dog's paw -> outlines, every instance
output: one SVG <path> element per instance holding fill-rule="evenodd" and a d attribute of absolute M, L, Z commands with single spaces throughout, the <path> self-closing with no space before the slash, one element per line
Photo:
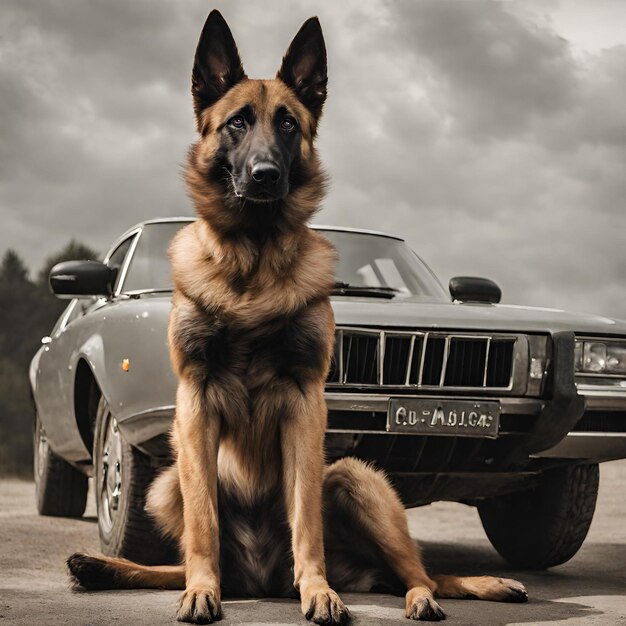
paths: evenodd
<path fill-rule="evenodd" d="M 334 625 L 343 625 L 348 623 L 351 617 L 347 608 L 337 594 L 337 593 L 330 589 L 313 593 L 308 602 L 308 608 L 303 607 L 303 611 L 307 619 L 317 624 Z"/>
<path fill-rule="evenodd" d="M 406 596 L 406 609 L 405 616 L 410 619 L 414 620 L 429 621 L 440 621 L 446 619 L 445 614 L 440 606 L 434 599 L 430 591 L 420 588 L 414 588 L 409 590 Z"/>
<path fill-rule="evenodd" d="M 109 567 L 105 559 L 82 553 L 74 553 L 66 560 L 66 564 L 73 590 L 76 591 L 109 589 L 113 589 L 119 585 L 113 568 Z"/>
<path fill-rule="evenodd" d="M 221 610 L 220 592 L 210 588 L 187 588 L 180 597 L 177 615 L 178 621 L 199 624 L 209 624 L 221 619 L 222 615 Z"/>
<path fill-rule="evenodd" d="M 492 580 L 492 599 L 503 602 L 513 602 L 522 603 L 528 601 L 528 594 L 524 585 L 520 582 L 513 579 L 501 578 L 494 578 Z"/>

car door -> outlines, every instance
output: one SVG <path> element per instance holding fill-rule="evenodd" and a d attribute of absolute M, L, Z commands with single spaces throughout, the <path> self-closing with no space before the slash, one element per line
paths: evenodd
<path fill-rule="evenodd" d="M 74 409 L 75 356 L 77 349 L 92 337 L 97 341 L 102 309 L 108 305 L 109 299 L 88 297 L 73 299 L 48 338 L 44 338 L 44 347 L 39 361 L 37 373 L 37 403 L 39 414 L 51 448 L 58 454 L 67 460 L 76 462 L 89 461 L 92 452 L 86 448 L 80 435 L 76 421 Z M 138 231 L 135 231 L 118 244 L 105 259 L 105 263 L 115 270 L 117 275 L 114 287 L 114 294 L 123 276 Z"/>

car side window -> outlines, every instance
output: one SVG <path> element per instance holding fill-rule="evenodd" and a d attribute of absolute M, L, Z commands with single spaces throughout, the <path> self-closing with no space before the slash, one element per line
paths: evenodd
<path fill-rule="evenodd" d="M 114 284 L 114 290 L 116 292 L 120 278 L 120 272 L 132 243 L 133 239 L 137 234 L 133 234 L 117 246 L 117 247 L 111 254 L 108 259 L 107 264 L 116 274 Z"/>
<path fill-rule="evenodd" d="M 77 306 L 77 300 L 75 299 L 70 302 L 66 308 L 57 320 L 51 332 L 50 336 L 55 337 L 59 335 L 67 325 L 72 318 L 75 313 Z"/>
<path fill-rule="evenodd" d="M 81 300 L 77 299 L 74 301 L 74 305 L 64 322 L 62 330 L 73 322 L 81 317 L 83 313 L 83 306 Z"/>

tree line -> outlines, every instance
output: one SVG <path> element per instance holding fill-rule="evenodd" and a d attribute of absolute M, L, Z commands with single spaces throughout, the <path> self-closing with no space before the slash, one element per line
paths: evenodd
<path fill-rule="evenodd" d="M 10 249 L 5 252 L 0 263 L 0 475 L 32 476 L 32 440 L 34 417 L 34 410 L 28 377 L 28 369 L 30 361 L 41 344 L 41 337 L 49 335 L 55 322 L 68 303 L 53 296 L 48 287 L 49 270 L 57 263 L 66 260 L 94 259 L 98 256 L 95 251 L 83 244 L 73 240 L 57 253 L 50 256 L 35 277 L 31 279 L 25 263 L 15 250 Z"/>

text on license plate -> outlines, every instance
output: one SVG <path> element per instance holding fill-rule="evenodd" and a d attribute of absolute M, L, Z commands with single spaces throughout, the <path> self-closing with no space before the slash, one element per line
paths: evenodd
<path fill-rule="evenodd" d="M 392 398 L 389 400 L 386 431 L 396 433 L 440 435 L 496 438 L 498 434 L 500 406 L 499 402 L 489 401 L 424 399 L 420 398 Z"/>

